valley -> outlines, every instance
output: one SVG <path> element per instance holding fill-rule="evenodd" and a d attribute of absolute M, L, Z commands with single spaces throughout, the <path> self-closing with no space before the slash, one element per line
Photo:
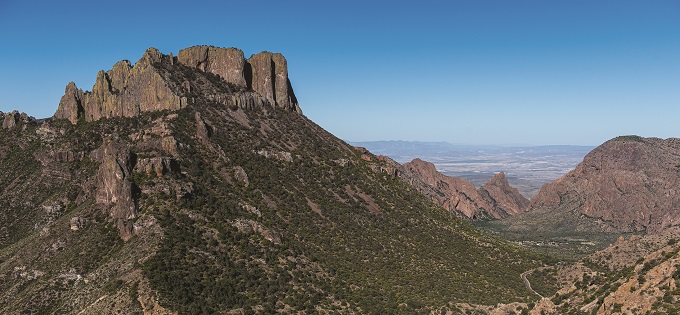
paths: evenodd
<path fill-rule="evenodd" d="M 390 141 L 369 141 L 367 142 L 350 142 L 350 144 L 367 148 L 373 153 L 388 156 L 400 163 L 406 163 L 416 158 L 420 158 L 434 164 L 439 172 L 447 175 L 466 179 L 479 187 L 499 172 L 505 172 L 508 182 L 522 193 L 525 197 L 530 198 L 537 194 L 543 184 L 551 182 L 561 177 L 574 168 L 593 147 L 587 146 L 548 145 L 544 146 L 500 146 L 478 145 L 463 145 L 444 142 Z"/>

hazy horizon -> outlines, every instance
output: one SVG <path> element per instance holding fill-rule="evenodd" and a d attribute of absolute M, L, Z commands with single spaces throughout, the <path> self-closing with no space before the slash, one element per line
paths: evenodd
<path fill-rule="evenodd" d="M 184 3 L 171 1 L 131 3 L 78 1 L 35 3 L 13 0 L 0 2 L 0 36 L 4 49 L 0 50 L 0 111 L 20 110 L 39 118 L 52 116 L 68 82 L 73 81 L 84 90 L 91 90 L 98 70 L 108 70 L 119 60 L 137 61 L 148 47 L 157 47 L 164 55 L 195 44 L 242 48 L 246 56 L 265 50 L 280 52 L 287 58 L 290 78 L 304 115 L 341 139 L 395 139 L 460 143 L 598 145 L 621 134 L 664 138 L 680 136 L 680 127 L 675 120 L 680 114 L 680 51 L 680 3 L 676 1 L 577 1 L 563 2 L 527 1 L 426 1 L 413 4 L 389 1 L 303 2 L 261 1 L 254 16 L 252 3 L 208 1 L 201 4 L 201 14 L 187 14 Z"/>
<path fill-rule="evenodd" d="M 433 144 L 440 143 L 445 143 L 454 146 L 469 146 L 473 147 L 477 146 L 482 147 L 488 146 L 489 147 L 530 147 L 553 146 L 563 146 L 586 147 L 595 147 L 600 144 L 595 145 L 585 144 L 574 144 L 552 143 L 533 144 L 523 143 L 473 143 L 457 142 L 453 142 L 442 140 L 399 140 L 395 139 L 387 140 L 362 140 L 354 141 L 356 140 L 341 139 L 349 144 L 358 143 L 395 142 L 414 143 Z"/>

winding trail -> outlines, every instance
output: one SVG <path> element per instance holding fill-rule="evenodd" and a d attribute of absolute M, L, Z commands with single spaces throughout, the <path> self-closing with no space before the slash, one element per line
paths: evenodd
<path fill-rule="evenodd" d="M 530 270 L 523 272 L 520 276 L 524 283 L 526 288 L 543 299 L 545 299 L 545 297 L 544 297 L 532 288 L 530 282 L 527 277 L 528 274 L 532 273 L 535 269 L 530 269 Z"/>

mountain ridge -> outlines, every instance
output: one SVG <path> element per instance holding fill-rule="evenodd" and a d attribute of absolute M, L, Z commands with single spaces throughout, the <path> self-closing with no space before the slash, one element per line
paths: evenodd
<path fill-rule="evenodd" d="M 301 112 L 288 77 L 287 63 L 285 57 L 279 53 L 262 52 L 245 59 L 242 51 L 234 48 L 220 48 L 209 46 L 193 46 L 179 51 L 178 56 L 166 55 L 154 48 L 148 48 L 138 62 L 132 66 L 128 60 L 119 61 L 108 71 L 99 71 L 91 92 L 86 92 L 76 87 L 75 83 L 71 82 L 67 85 L 54 117 L 67 119 L 75 124 L 80 119 L 94 121 L 102 118 L 121 117 L 133 117 L 145 112 L 164 110 L 177 110 L 185 107 L 194 102 L 196 97 L 192 90 L 206 88 L 197 86 L 212 83 L 216 87 L 207 97 L 216 102 L 229 106 L 240 106 L 247 107 L 268 105 L 294 111 Z M 171 76 L 168 67 L 180 67 L 180 65 L 189 67 L 213 74 L 228 84 L 226 88 L 210 77 L 206 77 L 210 82 L 197 82 L 188 71 L 189 76 Z"/>

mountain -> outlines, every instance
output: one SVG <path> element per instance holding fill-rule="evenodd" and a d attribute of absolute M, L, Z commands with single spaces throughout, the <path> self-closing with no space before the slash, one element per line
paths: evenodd
<path fill-rule="evenodd" d="M 644 138 L 636 136 L 622 136 L 606 142 L 589 153 L 575 169 L 562 178 L 543 187 L 537 196 L 532 199 L 532 209 L 556 209 L 553 211 L 577 211 L 589 217 L 604 220 L 614 229 L 625 232 L 636 231 L 658 232 L 668 226 L 680 224 L 680 194 L 677 190 L 680 185 L 680 139 L 671 138 L 664 140 L 656 138 Z"/>
<path fill-rule="evenodd" d="M 488 310 L 503 302 L 518 311 L 535 299 L 520 279 L 520 273 L 541 265 L 540 256 L 480 231 L 420 194 L 397 175 L 392 162 L 348 145 L 303 116 L 287 76 L 287 65 L 283 55 L 265 52 L 246 59 L 238 49 L 195 46 L 167 56 L 150 48 L 134 66 L 125 60 L 100 73 L 90 93 L 69 82 L 54 117 L 39 121 L 15 112 L 3 115 L 0 141 L 0 313 L 157 314 L 214 313 L 440 313 Z"/>
<path fill-rule="evenodd" d="M 530 202 L 519 193 L 517 189 L 510 187 L 503 172 L 497 174 L 488 182 L 478 189 L 471 183 L 465 179 L 447 176 L 438 172 L 433 164 L 417 158 L 410 162 L 404 164 L 402 168 L 402 176 L 419 191 L 429 197 L 437 204 L 450 211 L 464 218 L 471 219 L 493 218 L 498 219 L 517 214 L 526 210 Z"/>

